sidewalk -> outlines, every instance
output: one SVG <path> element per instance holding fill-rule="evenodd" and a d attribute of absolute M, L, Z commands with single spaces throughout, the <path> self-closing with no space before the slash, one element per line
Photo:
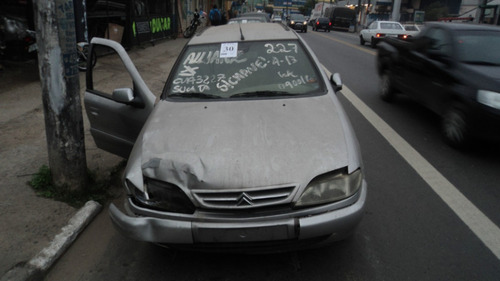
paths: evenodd
<path fill-rule="evenodd" d="M 20 63 L 3 63 L 3 70 L 0 70 L 0 192 L 3 196 L 0 200 L 0 280 L 14 280 L 43 279 L 43 274 L 65 250 L 102 207 L 97 203 L 92 201 L 79 210 L 60 202 L 36 196 L 31 187 L 26 184 L 42 165 L 48 165 L 44 119 L 37 62 L 32 61 Z M 158 42 L 154 46 L 145 44 L 129 51 L 129 55 L 152 92 L 159 96 L 173 63 L 188 40 L 183 38 Z M 96 172 L 98 177 L 107 177 L 110 173 L 123 159 L 96 148 L 89 131 L 89 126 L 85 111 L 83 112 L 87 163 L 89 169 Z M 80 87 L 82 94 L 85 87 L 84 73 L 80 73 Z M 121 187 L 112 187 L 122 191 Z"/>

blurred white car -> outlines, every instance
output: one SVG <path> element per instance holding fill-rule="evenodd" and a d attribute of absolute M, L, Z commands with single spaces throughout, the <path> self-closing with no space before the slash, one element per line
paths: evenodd
<path fill-rule="evenodd" d="M 360 35 L 360 44 L 363 45 L 366 43 L 370 43 L 371 47 L 375 48 L 377 44 L 382 38 L 387 37 L 397 37 L 405 40 L 408 36 L 407 32 L 403 26 L 399 22 L 387 21 L 374 21 L 369 25 L 367 29 L 361 30 Z"/>

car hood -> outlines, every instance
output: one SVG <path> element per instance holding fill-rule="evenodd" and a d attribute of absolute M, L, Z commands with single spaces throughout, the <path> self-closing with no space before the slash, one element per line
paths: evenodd
<path fill-rule="evenodd" d="M 358 160 L 357 144 L 344 113 L 335 96 L 325 95 L 311 98 L 277 99 L 204 102 L 181 102 L 159 101 L 137 141 L 130 158 L 126 173 L 127 180 L 138 181 L 142 187 L 142 175 L 175 184 L 183 189 L 208 188 L 213 189 L 257 187 L 286 184 L 305 185 L 316 176 L 348 165 L 353 158 Z"/>

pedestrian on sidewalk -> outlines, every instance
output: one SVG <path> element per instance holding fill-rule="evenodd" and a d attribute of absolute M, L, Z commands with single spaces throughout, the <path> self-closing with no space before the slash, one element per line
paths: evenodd
<path fill-rule="evenodd" d="M 220 25 L 221 23 L 221 14 L 219 10 L 218 11 L 217 6 L 218 5 L 214 4 L 213 9 L 210 10 L 209 15 L 210 24 L 214 26 Z"/>

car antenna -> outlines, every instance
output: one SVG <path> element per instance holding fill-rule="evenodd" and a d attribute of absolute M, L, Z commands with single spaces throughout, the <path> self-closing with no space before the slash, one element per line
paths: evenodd
<path fill-rule="evenodd" d="M 245 40 L 244 36 L 243 35 L 241 27 L 241 23 L 239 23 L 239 28 L 241 36 L 241 39 L 242 41 Z"/>

